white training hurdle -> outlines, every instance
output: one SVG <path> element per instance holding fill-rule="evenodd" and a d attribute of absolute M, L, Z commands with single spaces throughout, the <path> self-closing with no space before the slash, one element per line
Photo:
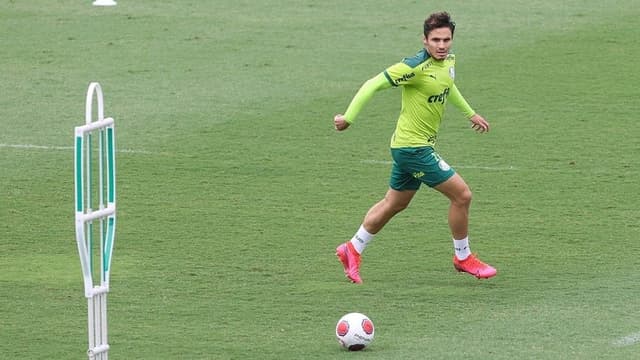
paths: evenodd
<path fill-rule="evenodd" d="M 110 267 L 115 239 L 116 207 L 115 151 L 115 130 L 113 118 L 104 118 L 104 106 L 102 90 L 99 83 L 93 82 L 89 86 L 86 97 L 85 125 L 75 127 L 74 168 L 75 190 L 75 217 L 76 239 L 84 281 L 85 296 L 88 300 L 88 331 L 89 347 L 87 352 L 89 359 L 108 360 L 107 297 L 109 286 Z M 94 243 L 94 220 L 99 222 L 99 243 Z M 93 188 L 94 177 L 96 170 L 91 166 L 97 155 L 97 189 Z M 92 134 L 98 134 L 97 154 L 93 154 Z M 97 120 L 93 122 L 93 99 L 96 94 L 97 110 Z M 100 259 L 99 264 L 94 264 L 94 259 Z M 99 249 L 94 254 L 94 247 Z"/>

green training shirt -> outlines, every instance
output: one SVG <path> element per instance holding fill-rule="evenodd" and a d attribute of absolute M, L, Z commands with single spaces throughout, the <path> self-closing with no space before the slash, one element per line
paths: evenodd
<path fill-rule="evenodd" d="M 375 77 L 365 82 L 351 102 L 345 113 L 347 122 L 352 123 L 366 102 L 368 102 L 376 91 L 387 88 L 400 86 L 402 90 L 402 105 L 396 128 L 391 140 L 391 148 L 410 147 L 434 146 L 447 101 L 448 100 L 468 117 L 472 117 L 475 113 L 460 93 L 454 84 L 455 72 L 455 58 L 454 54 L 449 54 L 446 59 L 439 61 L 434 59 L 423 49 L 413 57 L 404 59 L 400 62 L 389 67 Z"/>

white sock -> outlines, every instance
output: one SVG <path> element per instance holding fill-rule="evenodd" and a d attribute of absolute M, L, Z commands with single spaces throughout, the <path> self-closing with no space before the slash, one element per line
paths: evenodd
<path fill-rule="evenodd" d="M 357 232 L 350 241 L 354 247 L 356 251 L 360 254 L 362 253 L 369 242 L 373 240 L 374 234 L 370 234 L 364 227 L 365 226 L 361 225 Z"/>
<path fill-rule="evenodd" d="M 468 236 L 463 239 L 459 240 L 453 239 L 454 245 L 455 254 L 459 261 L 460 260 L 464 260 L 471 254 L 468 240 Z"/>

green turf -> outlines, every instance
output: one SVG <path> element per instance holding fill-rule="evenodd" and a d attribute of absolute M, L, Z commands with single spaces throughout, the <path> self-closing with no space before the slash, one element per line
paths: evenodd
<path fill-rule="evenodd" d="M 89 1 L 0 0 L 1 66 L 0 105 L 0 359 L 79 359 L 87 357 L 86 303 L 74 234 L 73 127 L 84 122 L 84 96 L 90 80 L 102 83 L 107 111 L 117 122 L 118 221 L 109 300 L 110 357 L 118 359 L 633 359 L 640 353 L 638 209 L 639 145 L 637 128 L 640 40 L 640 7 L 632 0 L 390 2 L 386 1 L 121 1 L 114 8 L 94 8 Z M 439 138 L 439 152 L 461 173 L 475 192 L 471 218 L 472 249 L 499 269 L 498 277 L 485 282 L 453 272 L 444 197 L 424 189 L 408 209 L 392 221 L 366 251 L 362 267 L 363 287 L 347 283 L 332 250 L 355 232 L 367 208 L 383 195 L 388 182 L 388 142 L 399 107 L 399 93 L 390 90 L 376 95 L 353 127 L 343 134 L 332 131 L 332 115 L 343 111 L 360 84 L 389 65 L 420 49 L 420 23 L 430 11 L 448 9 L 456 21 L 457 85 L 470 103 L 492 123 L 491 133 L 477 136 L 454 108 L 449 110 Z M 377 326 L 373 346 L 361 353 L 343 352 L 333 336 L 335 321 L 350 310 L 368 314 Z"/>

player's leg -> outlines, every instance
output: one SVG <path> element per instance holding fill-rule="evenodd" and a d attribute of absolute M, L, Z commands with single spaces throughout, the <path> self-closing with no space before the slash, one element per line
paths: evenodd
<path fill-rule="evenodd" d="M 471 191 L 466 183 L 459 174 L 456 173 L 447 180 L 436 186 L 434 188 L 446 196 L 450 201 L 448 220 L 452 235 L 454 239 L 465 239 L 468 235 L 468 226 L 469 210 L 472 198 L 472 194 Z"/>
<path fill-rule="evenodd" d="M 378 202 L 370 208 L 366 215 L 362 224 L 354 236 L 348 241 L 340 245 L 336 250 L 336 254 L 342 263 L 344 268 L 345 274 L 350 280 L 356 283 L 361 283 L 362 280 L 359 274 L 360 261 L 360 255 L 364 250 L 367 245 L 392 217 L 406 208 L 415 194 L 417 190 L 410 190 L 400 191 L 389 188 L 383 199 Z"/>
<path fill-rule="evenodd" d="M 398 213 L 407 208 L 417 190 L 408 190 L 400 191 L 389 188 L 383 199 L 370 208 L 365 217 L 363 223 L 364 228 L 371 234 L 375 234 L 379 232 L 390 219 Z"/>
<path fill-rule="evenodd" d="M 420 179 L 415 175 L 416 151 L 411 149 L 392 149 L 391 154 L 394 160 L 391 171 L 388 190 L 383 199 L 378 202 L 370 208 L 356 234 L 348 241 L 337 248 L 336 253 L 344 267 L 345 275 L 354 282 L 358 283 L 362 281 L 359 274 L 360 255 L 378 232 L 398 213 L 406 208 L 421 185 Z"/>
<path fill-rule="evenodd" d="M 478 259 L 475 255 L 471 253 L 469 245 L 468 232 L 469 211 L 472 198 L 472 193 L 465 181 L 460 175 L 455 174 L 442 183 L 435 186 L 434 188 L 446 196 L 450 201 L 449 213 L 448 216 L 449 224 L 453 238 L 455 254 L 453 260 L 455 268 L 459 271 L 466 272 L 479 278 L 489 278 L 495 276 L 497 272 L 496 269 Z"/>

